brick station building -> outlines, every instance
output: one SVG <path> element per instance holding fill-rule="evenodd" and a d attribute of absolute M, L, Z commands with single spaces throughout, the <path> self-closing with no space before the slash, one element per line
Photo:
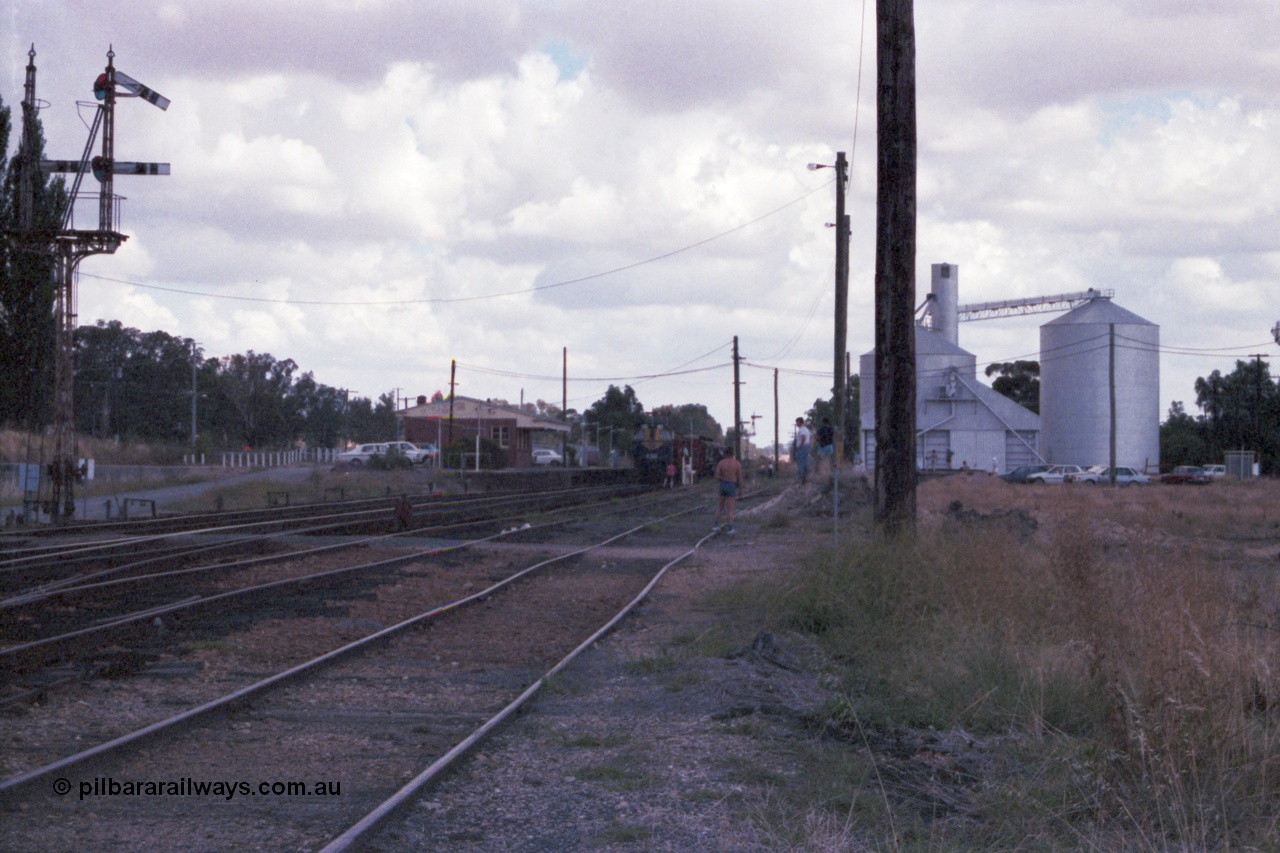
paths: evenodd
<path fill-rule="evenodd" d="M 473 439 L 478 435 L 492 441 L 505 451 L 511 468 L 532 466 L 532 449 L 546 447 L 559 451 L 571 428 L 568 423 L 524 411 L 518 408 L 457 395 L 451 402 L 447 398 L 428 403 L 426 396 L 419 396 L 416 404 L 397 413 L 397 418 L 402 421 L 405 440 L 418 444 L 432 443 L 442 448 L 452 440 Z"/>

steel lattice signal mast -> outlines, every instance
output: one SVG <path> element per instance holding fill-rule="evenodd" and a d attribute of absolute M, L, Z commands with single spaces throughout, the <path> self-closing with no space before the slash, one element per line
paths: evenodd
<path fill-rule="evenodd" d="M 30 168 L 35 141 L 36 84 L 35 45 L 29 52 L 23 108 L 26 133 L 23 138 L 25 179 L 20 182 L 19 223 L 26 230 L 17 236 L 31 248 L 54 256 L 55 294 L 55 398 L 52 436 L 54 444 L 51 461 L 45 466 L 37 496 L 27 493 L 27 504 L 42 504 L 53 521 L 71 518 L 74 513 L 74 485 L 83 474 L 77 459 L 74 426 L 73 383 L 73 343 L 77 316 L 75 286 L 79 262 L 92 254 L 113 254 L 128 237 L 118 231 L 122 198 L 114 194 L 115 175 L 169 175 L 169 163 L 141 163 L 116 161 L 114 147 L 114 111 L 117 98 L 137 97 L 165 110 L 171 101 L 114 68 L 114 51 L 109 47 L 106 67 L 91 87 L 98 104 L 86 144 L 79 160 L 41 160 L 40 175 L 57 172 L 75 174 L 58 230 L 51 232 L 35 229 L 32 211 L 34 204 L 33 183 L 38 177 Z M 77 201 L 92 201 L 96 195 L 98 211 L 97 228 L 76 229 L 74 215 Z M 100 184 L 97 193 L 80 191 L 85 174 L 91 173 Z M 92 154 L 100 131 L 102 141 L 99 155 Z"/>

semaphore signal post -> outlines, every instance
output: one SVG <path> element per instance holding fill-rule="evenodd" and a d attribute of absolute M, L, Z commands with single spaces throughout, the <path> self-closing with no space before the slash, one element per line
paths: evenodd
<path fill-rule="evenodd" d="M 23 104 L 24 131 L 20 155 L 23 172 L 19 180 L 17 232 L 11 236 L 24 250 L 42 253 L 53 257 L 55 341 L 55 374 L 51 456 L 40 458 L 40 475 L 36 489 L 24 484 L 26 513 L 43 511 L 55 523 L 74 516 L 74 485 L 85 473 L 76 453 L 73 394 L 73 347 L 77 316 L 75 285 L 80 260 L 94 254 L 113 254 L 127 238 L 119 229 L 122 197 L 114 194 L 115 175 L 169 175 L 169 164 L 116 161 L 115 154 L 114 113 L 117 99 L 135 97 L 166 110 L 170 100 L 114 68 L 114 51 L 109 47 L 106 68 L 91 85 L 97 105 L 87 141 L 79 160 L 40 160 L 37 172 L 34 156 L 38 143 L 36 80 L 34 44 L 29 53 Z M 52 172 L 74 175 L 58 227 L 52 230 L 36 226 L 34 184 Z M 77 228 L 75 218 L 77 203 L 97 201 L 97 228 Z M 86 174 L 92 174 L 98 183 L 97 192 L 80 190 Z M 100 135 L 100 153 L 93 152 Z"/>

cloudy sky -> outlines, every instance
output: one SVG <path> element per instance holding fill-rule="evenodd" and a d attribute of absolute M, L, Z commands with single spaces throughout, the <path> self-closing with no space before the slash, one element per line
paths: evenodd
<path fill-rule="evenodd" d="M 34 42 L 49 157 L 77 158 L 85 143 L 92 83 L 113 46 L 116 68 L 173 100 L 167 113 L 133 99 L 116 109 L 116 159 L 171 162 L 172 176 L 117 179 L 128 241 L 116 255 L 86 259 L 78 296 L 82 324 L 105 318 L 197 339 L 209 356 L 252 350 L 292 359 L 322 382 L 368 396 L 429 394 L 448 387 L 450 358 L 459 361 L 459 394 L 560 403 L 562 351 L 568 349 L 570 407 L 585 409 L 612 384 L 631 384 L 645 406 L 703 401 L 726 427 L 732 423 L 731 339 L 737 334 L 745 360 L 743 418 L 757 414 L 761 443 L 773 435 L 773 370 L 777 367 L 783 425 L 831 388 L 834 243 L 832 173 L 804 167 L 850 153 L 852 240 L 849 348 L 856 357 L 872 347 L 875 166 L 874 1 L 650 0 L 621 4 L 568 0 L 8 0 L 0 6 L 0 96 L 18 104 L 29 50 Z M 962 304 L 1111 287 L 1117 303 L 1161 326 L 1161 409 L 1181 399 L 1194 411 L 1193 380 L 1252 352 L 1277 353 L 1270 331 L 1280 314 L 1270 298 L 1280 264 L 1280 6 L 1275 0 L 921 0 L 916 4 L 919 143 L 918 293 L 928 291 L 930 263 L 957 263 Z M 962 324 L 959 341 L 984 363 L 1037 355 L 1039 326 L 1053 314 Z"/>

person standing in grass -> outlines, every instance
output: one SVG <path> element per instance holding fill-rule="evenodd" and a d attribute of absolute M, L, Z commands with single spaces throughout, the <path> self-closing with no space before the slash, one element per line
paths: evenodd
<path fill-rule="evenodd" d="M 732 448 L 726 448 L 725 455 L 716 466 L 714 476 L 718 482 L 719 500 L 713 524 L 713 532 L 721 529 L 720 521 L 722 514 L 726 516 L 725 532 L 730 534 L 734 532 L 733 519 L 736 497 L 743 484 L 743 468 L 734 456 Z"/>
<path fill-rule="evenodd" d="M 810 461 L 809 456 L 812 439 L 812 433 L 805 424 L 803 417 L 796 417 L 795 424 L 794 457 L 797 467 L 797 475 L 801 483 L 806 483 L 808 478 Z"/>

